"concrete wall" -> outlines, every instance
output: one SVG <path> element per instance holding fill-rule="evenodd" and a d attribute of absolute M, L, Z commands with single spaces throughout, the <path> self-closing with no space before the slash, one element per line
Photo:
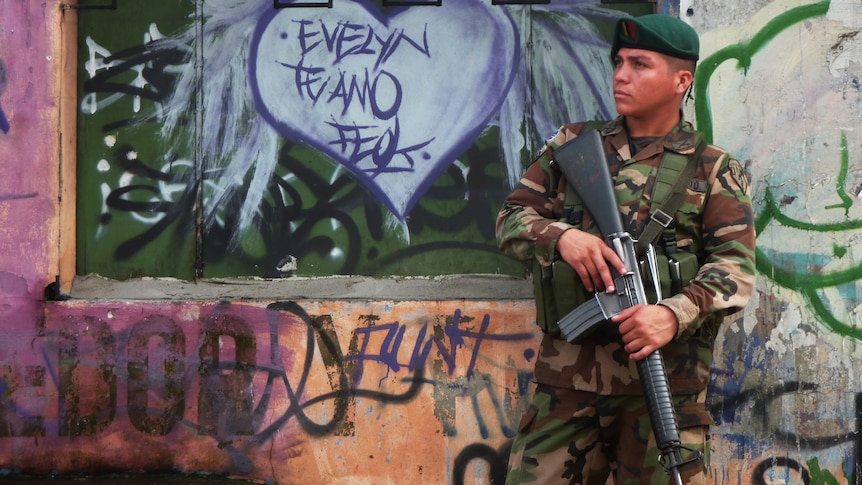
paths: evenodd
<path fill-rule="evenodd" d="M 861 335 L 856 313 L 861 300 L 857 282 L 862 275 L 858 253 L 860 173 L 858 161 L 862 140 L 858 131 L 860 45 L 858 37 L 862 13 L 857 2 L 762 2 L 693 3 L 680 7 L 702 31 L 707 56 L 698 72 L 697 124 L 734 152 L 751 172 L 758 230 L 758 292 L 742 321 L 726 330 L 720 343 L 713 383 L 715 408 L 720 421 L 715 443 L 718 482 L 736 481 L 806 483 L 859 483 L 862 447 L 858 441 L 862 403 L 858 373 Z"/>
<path fill-rule="evenodd" d="M 87 473 L 163 471 L 214 473 L 272 483 L 495 483 L 505 467 L 506 450 L 526 402 L 536 339 L 528 285 L 517 278 L 468 276 L 445 280 L 328 278 L 316 288 L 306 279 L 257 285 L 250 294 L 236 291 L 241 282 L 132 281 L 124 283 L 78 280 L 69 300 L 46 299 L 45 288 L 68 275 L 68 191 L 76 180 L 69 175 L 66 144 L 76 137 L 65 112 L 68 61 L 82 69 L 63 41 L 75 13 L 55 1 L 7 0 L 0 3 L 0 300 L 2 399 L 0 403 L 0 468 L 13 473 Z M 858 133 L 861 5 L 856 2 L 680 1 L 679 12 L 702 33 L 703 57 L 697 76 L 696 105 L 686 111 L 713 140 L 736 153 L 751 173 L 758 224 L 758 291 L 742 320 L 728 324 L 718 341 L 710 404 L 718 423 L 713 432 L 712 482 L 719 484 L 778 483 L 860 483 L 860 443 L 859 323 L 860 221 L 859 196 L 862 172 L 854 161 L 862 143 Z M 378 186 L 373 191 L 398 219 L 417 201 Z M 542 133 L 578 112 L 541 112 L 539 102 L 528 110 Z M 519 150 L 501 149 L 501 165 L 513 175 L 520 169 Z M 505 131 L 503 107 L 489 126 Z M 457 280 L 460 294 L 439 290 Z M 595 58 L 596 73 L 604 72 L 606 60 Z M 541 61 L 534 61 L 533 76 L 541 75 Z M 525 24 L 513 23 L 520 36 Z"/>

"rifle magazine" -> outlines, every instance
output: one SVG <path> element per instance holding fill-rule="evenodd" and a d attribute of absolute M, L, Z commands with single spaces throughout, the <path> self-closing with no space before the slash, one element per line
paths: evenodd
<path fill-rule="evenodd" d="M 580 305 L 559 320 L 558 325 L 564 338 L 571 343 L 580 343 L 603 323 L 607 321 L 601 305 L 597 299 L 593 298 Z"/>

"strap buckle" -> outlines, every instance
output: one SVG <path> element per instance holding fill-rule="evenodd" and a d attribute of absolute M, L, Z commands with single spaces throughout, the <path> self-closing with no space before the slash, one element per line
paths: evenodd
<path fill-rule="evenodd" d="M 673 221 L 673 216 L 669 215 L 660 209 L 658 209 L 651 214 L 650 219 L 654 221 L 660 225 L 664 228 L 667 228 Z"/>

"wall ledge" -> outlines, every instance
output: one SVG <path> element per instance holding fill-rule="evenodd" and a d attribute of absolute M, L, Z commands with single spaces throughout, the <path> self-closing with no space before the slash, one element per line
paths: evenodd
<path fill-rule="evenodd" d="M 532 285 L 529 279 L 500 275 L 454 275 L 433 277 L 375 278 L 359 276 L 339 276 L 319 278 L 249 279 L 208 279 L 197 282 L 191 282 L 168 278 L 146 278 L 122 281 L 109 279 L 94 275 L 75 277 L 68 299 L 98 301 L 137 300 L 198 301 L 209 300 L 225 301 L 240 300 L 320 300 L 324 299 L 401 301 L 422 300 L 533 300 Z"/>

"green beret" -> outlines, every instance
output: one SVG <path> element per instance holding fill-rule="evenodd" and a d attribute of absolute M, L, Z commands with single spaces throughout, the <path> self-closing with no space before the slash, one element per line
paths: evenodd
<path fill-rule="evenodd" d="M 611 52 L 611 59 L 615 57 L 620 48 L 633 48 L 653 51 L 681 59 L 698 60 L 699 56 L 699 40 L 698 35 L 692 27 L 680 19 L 670 16 L 658 14 L 651 14 L 632 18 L 623 18 L 617 21 Z"/>

